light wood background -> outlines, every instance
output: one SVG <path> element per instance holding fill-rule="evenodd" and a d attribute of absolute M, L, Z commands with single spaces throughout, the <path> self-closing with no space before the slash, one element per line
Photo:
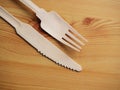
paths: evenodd
<path fill-rule="evenodd" d="M 80 72 L 75 72 L 57 65 L 51 61 L 40 54 L 33 48 L 16 34 L 14 29 L 0 17 L 0 90 L 120 90 L 120 0 L 31 0 L 35 3 L 40 7 L 44 8 L 48 11 L 53 10 L 57 11 L 61 16 L 86 38 L 90 41 L 83 47 L 82 52 L 77 52 L 63 45 L 55 40 L 40 29 L 39 24 L 40 21 L 38 20 L 33 12 L 17 0 L 0 0 L 0 5 L 9 11 L 9 12 L 22 21 L 30 24 L 31 25 L 48 39 L 72 58 L 77 62 L 82 65 L 84 71 Z"/>

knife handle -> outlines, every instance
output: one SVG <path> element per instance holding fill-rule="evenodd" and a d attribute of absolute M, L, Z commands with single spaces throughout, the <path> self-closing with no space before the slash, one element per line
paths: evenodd
<path fill-rule="evenodd" d="M 7 11 L 1 6 L 0 7 L 0 16 L 13 26 L 14 28 L 18 28 L 16 27 L 20 26 L 21 23 L 22 22 L 17 19 Z"/>
<path fill-rule="evenodd" d="M 18 0 L 28 7 L 34 12 L 37 14 L 39 14 L 40 17 L 43 17 L 47 12 L 42 8 L 40 8 L 36 5 L 30 0 Z"/>

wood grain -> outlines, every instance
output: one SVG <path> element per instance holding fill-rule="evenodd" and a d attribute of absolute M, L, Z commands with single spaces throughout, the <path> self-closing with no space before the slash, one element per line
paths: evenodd
<path fill-rule="evenodd" d="M 31 0 L 35 3 L 40 7 L 44 8 L 48 11 L 55 10 L 69 23 L 79 32 L 90 41 L 85 45 L 80 53 L 70 49 L 62 44 L 58 42 L 41 30 L 39 26 L 39 21 L 33 12 L 18 1 L 16 0 L 0 0 L 0 5 L 6 9 L 16 17 L 22 21 L 30 24 L 43 35 L 72 58 L 77 62 L 82 65 L 84 71 L 80 72 L 76 72 L 69 70 L 57 65 L 51 61 L 40 54 L 30 46 L 22 39 L 16 34 L 14 29 L 10 25 L 0 18 L 0 90 L 68 90 L 66 89 L 73 90 L 120 90 L 120 0 Z"/>

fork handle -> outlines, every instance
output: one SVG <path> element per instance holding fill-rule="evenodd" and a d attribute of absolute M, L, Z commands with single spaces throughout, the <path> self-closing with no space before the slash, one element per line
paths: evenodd
<path fill-rule="evenodd" d="M 48 13 L 42 8 L 40 8 L 36 5 L 30 0 L 18 0 L 28 7 L 34 12 L 37 14 L 39 14 L 37 13 L 41 14 L 42 17 L 45 13 Z"/>
<path fill-rule="evenodd" d="M 0 16 L 13 26 L 14 28 L 18 28 L 16 27 L 20 26 L 21 22 L 22 21 L 20 21 L 14 17 L 7 11 L 2 7 L 0 5 Z"/>

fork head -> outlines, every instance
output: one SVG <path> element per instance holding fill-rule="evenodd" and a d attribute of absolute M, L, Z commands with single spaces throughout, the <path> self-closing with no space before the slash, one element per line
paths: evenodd
<path fill-rule="evenodd" d="M 80 51 L 81 48 L 82 50 L 81 46 L 86 45 L 82 42 L 87 42 L 87 39 L 86 39 L 80 34 L 70 25 L 61 17 L 56 13 L 57 12 L 52 11 L 44 15 L 44 17 L 40 18 L 41 20 L 41 25 L 42 29 L 52 36 L 53 37 L 62 43 L 68 46 L 77 51 Z M 39 18 L 39 15 L 38 16 Z"/>

